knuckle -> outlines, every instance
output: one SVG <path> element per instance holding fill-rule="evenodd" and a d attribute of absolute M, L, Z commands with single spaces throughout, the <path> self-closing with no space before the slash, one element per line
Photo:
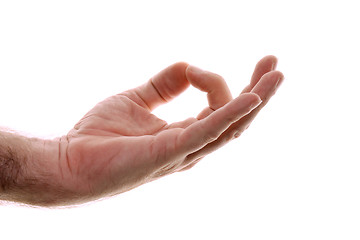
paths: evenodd
<path fill-rule="evenodd" d="M 204 136 L 204 142 L 209 143 L 214 141 L 218 138 L 217 134 L 213 131 L 209 131 L 211 132 L 207 132 Z"/>
<path fill-rule="evenodd" d="M 209 129 L 203 124 L 202 124 L 199 126 L 201 130 L 198 132 L 200 132 L 202 136 L 200 137 L 204 143 L 209 143 L 216 140 L 218 137 L 217 131 L 213 128 L 214 129 Z"/>
<path fill-rule="evenodd" d="M 237 131 L 237 133 L 236 131 L 234 135 L 233 135 L 235 139 L 240 137 L 242 133 L 241 131 Z"/>
<path fill-rule="evenodd" d="M 218 142 L 219 146 L 222 146 L 228 143 L 234 139 L 234 134 L 232 133 L 228 133 L 221 138 L 221 141 Z"/>
<path fill-rule="evenodd" d="M 223 82 L 221 83 L 225 82 L 224 76 L 223 78 L 221 75 L 214 73 L 213 72 L 214 77 L 214 81 L 215 80 L 219 82 Z"/>

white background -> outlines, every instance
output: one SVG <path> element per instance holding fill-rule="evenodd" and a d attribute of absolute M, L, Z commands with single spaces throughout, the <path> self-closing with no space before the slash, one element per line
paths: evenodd
<path fill-rule="evenodd" d="M 205 159 L 190 171 L 173 175 L 113 198 L 71 209 L 49 210 L 6 205 L 0 206 L 0 239 L 278 239 L 360 239 L 360 209 L 359 98 L 360 41 L 359 30 L 360 16 L 356 1 L 262 1 L 258 0 L 246 1 L 144 1 L 0 1 L 0 125 L 41 137 L 52 137 L 64 134 L 96 103 L 111 95 L 142 84 L 163 68 L 178 61 L 184 61 L 224 76 L 235 96 L 248 82 L 256 62 L 265 55 L 272 54 L 279 58 L 279 68 L 286 78 L 278 93 L 261 113 L 248 131 L 238 139 Z M 193 116 L 206 105 L 206 95 L 190 88 L 186 93 L 168 105 L 158 109 L 154 112 L 170 122 Z"/>

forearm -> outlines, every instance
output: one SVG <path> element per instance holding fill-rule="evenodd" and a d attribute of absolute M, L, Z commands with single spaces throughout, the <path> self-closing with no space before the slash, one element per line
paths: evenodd
<path fill-rule="evenodd" d="M 0 200 L 6 201 L 19 202 L 27 204 L 43 206 L 58 205 L 68 194 L 61 185 L 61 181 L 59 171 L 60 166 L 58 160 L 59 145 L 54 141 L 31 138 L 24 137 L 13 133 L 4 132 L 0 132 Z"/>

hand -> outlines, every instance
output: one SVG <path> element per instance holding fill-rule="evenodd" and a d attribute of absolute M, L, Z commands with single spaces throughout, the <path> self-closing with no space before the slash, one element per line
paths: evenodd
<path fill-rule="evenodd" d="M 61 173 L 62 184 L 78 195 L 81 199 L 89 200 L 120 193 L 169 174 L 191 168 L 201 159 L 238 136 L 248 127 L 257 114 L 266 104 L 283 80 L 283 76 L 279 71 L 274 71 L 277 61 L 274 56 L 267 56 L 258 63 L 255 69 L 250 83 L 237 98 L 233 99 L 229 90 L 223 78 L 215 74 L 198 69 L 185 63 L 178 63 L 166 68 L 143 85 L 136 88 L 111 97 L 98 104 L 82 118 L 68 134 L 61 138 L 59 161 Z M 209 106 L 204 109 L 196 118 L 189 118 L 180 122 L 169 124 L 150 113 L 155 107 L 168 102 L 186 89 L 190 84 L 202 91 L 207 92 Z"/>

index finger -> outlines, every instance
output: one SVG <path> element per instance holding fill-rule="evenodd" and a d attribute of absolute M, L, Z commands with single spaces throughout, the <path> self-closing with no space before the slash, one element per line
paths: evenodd
<path fill-rule="evenodd" d="M 194 66 L 189 65 L 186 71 L 186 76 L 191 85 L 200 90 L 207 93 L 209 108 L 214 111 L 220 108 L 226 104 L 233 99 L 230 90 L 227 85 L 224 79 L 220 76 L 214 73 L 202 70 Z"/>

